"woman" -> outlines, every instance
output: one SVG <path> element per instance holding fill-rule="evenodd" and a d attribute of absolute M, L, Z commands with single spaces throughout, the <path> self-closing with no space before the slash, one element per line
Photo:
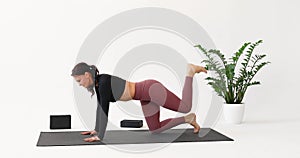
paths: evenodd
<path fill-rule="evenodd" d="M 160 106 L 177 112 L 186 113 L 190 112 L 192 105 L 192 83 L 194 74 L 202 72 L 207 73 L 207 70 L 203 67 L 192 64 L 187 64 L 187 72 L 182 93 L 182 99 L 178 98 L 175 94 L 170 91 L 162 84 L 156 80 L 150 79 L 138 82 L 131 82 L 115 76 L 107 74 L 100 74 L 96 66 L 87 64 L 82 62 L 77 64 L 73 69 L 71 74 L 78 83 L 92 93 L 92 97 L 96 91 L 98 103 L 97 109 L 95 129 L 91 131 L 82 132 L 83 135 L 90 135 L 92 136 L 83 140 L 89 142 L 102 140 L 104 136 L 108 119 L 109 103 L 118 101 L 140 100 L 142 109 L 149 129 L 152 133 L 159 133 L 165 130 L 184 123 L 188 123 L 194 127 L 194 133 L 199 133 L 200 127 L 196 121 L 196 115 L 192 113 L 182 117 L 167 119 L 163 121 L 159 121 L 160 113 Z"/>

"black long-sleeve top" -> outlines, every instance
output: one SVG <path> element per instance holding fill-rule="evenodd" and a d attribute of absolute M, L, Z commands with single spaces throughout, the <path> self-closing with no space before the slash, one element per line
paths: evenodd
<path fill-rule="evenodd" d="M 96 81 L 99 85 L 95 85 L 95 89 L 97 96 L 97 109 L 96 116 L 95 131 L 97 131 L 97 135 L 102 141 L 106 130 L 108 119 L 109 106 L 110 102 L 115 102 L 120 99 L 120 98 L 123 93 L 125 88 L 126 80 L 123 79 L 119 77 L 107 74 L 101 74 L 96 76 Z"/>

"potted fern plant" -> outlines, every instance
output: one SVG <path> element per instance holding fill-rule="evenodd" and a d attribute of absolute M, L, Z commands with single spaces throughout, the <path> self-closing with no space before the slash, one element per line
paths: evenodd
<path fill-rule="evenodd" d="M 259 70 L 271 62 L 263 61 L 261 60 L 267 56 L 265 55 L 253 54 L 254 50 L 257 46 L 263 42 L 262 40 L 258 40 L 257 42 L 253 43 L 250 42 L 244 43 L 242 47 L 228 60 L 226 60 L 223 54 L 219 50 L 213 49 L 207 50 L 200 45 L 194 45 L 198 48 L 203 52 L 208 59 L 201 61 L 206 64 L 206 69 L 214 73 L 215 73 L 214 77 L 207 77 L 208 84 L 214 89 L 218 96 L 222 97 L 225 101 L 223 108 L 223 112 L 225 120 L 229 123 L 233 123 L 237 124 L 241 123 L 243 119 L 245 103 L 242 101 L 249 86 L 258 85 L 261 83 L 258 81 L 252 81 L 252 80 Z M 243 58 L 243 60 L 239 66 L 240 68 L 236 67 L 240 58 Z"/>

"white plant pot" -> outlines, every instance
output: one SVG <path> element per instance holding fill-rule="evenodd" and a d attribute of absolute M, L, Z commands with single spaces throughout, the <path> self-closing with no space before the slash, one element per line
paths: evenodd
<path fill-rule="evenodd" d="M 240 104 L 225 104 L 224 102 L 223 107 L 223 114 L 225 119 L 227 123 L 235 124 L 239 124 L 243 121 L 245 105 L 244 103 Z"/>

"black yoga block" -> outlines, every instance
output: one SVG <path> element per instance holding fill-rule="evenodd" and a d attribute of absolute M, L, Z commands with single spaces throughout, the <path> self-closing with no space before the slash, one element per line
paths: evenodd
<path fill-rule="evenodd" d="M 143 125 L 143 121 L 141 120 L 123 120 L 120 122 L 120 126 L 123 127 L 138 128 L 142 127 Z"/>
<path fill-rule="evenodd" d="M 71 129 L 71 115 L 50 115 L 50 129 Z"/>

